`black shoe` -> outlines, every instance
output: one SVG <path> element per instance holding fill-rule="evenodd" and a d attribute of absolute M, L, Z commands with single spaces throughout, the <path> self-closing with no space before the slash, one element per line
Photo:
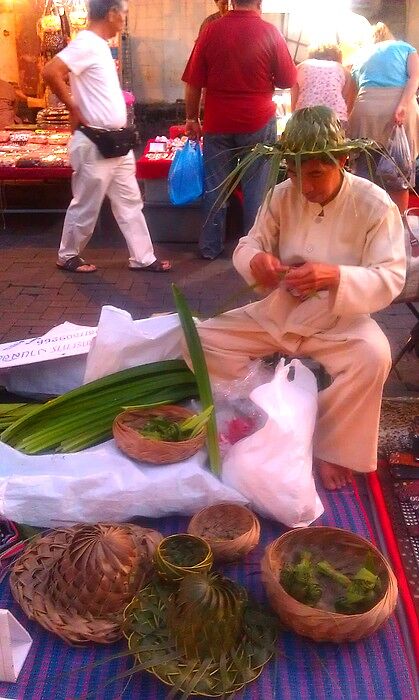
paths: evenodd
<path fill-rule="evenodd" d="M 198 257 L 202 259 L 210 261 L 214 260 L 219 257 L 222 253 L 224 251 L 219 251 L 221 252 L 215 255 L 211 255 L 200 252 L 198 252 Z"/>

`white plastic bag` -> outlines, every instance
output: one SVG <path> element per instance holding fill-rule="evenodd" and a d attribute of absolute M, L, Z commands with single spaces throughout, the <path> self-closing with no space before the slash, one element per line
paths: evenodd
<path fill-rule="evenodd" d="M 88 355 L 84 379 L 86 383 L 121 370 L 157 361 L 169 359 L 175 359 L 181 356 L 181 342 L 182 332 L 177 314 L 157 316 L 134 321 L 128 312 L 111 306 L 103 306 L 97 329 L 97 333 Z"/>
<path fill-rule="evenodd" d="M 312 442 L 317 410 L 317 391 L 316 380 L 312 372 L 295 358 L 288 366 L 281 361 L 271 382 L 258 387 L 249 395 L 253 402 L 267 413 L 266 423 L 260 430 L 241 440 L 231 447 L 223 464 L 222 475 L 223 482 L 243 494 L 258 513 L 278 521 L 290 527 L 307 526 L 322 514 L 324 509 L 315 488 L 312 472 Z"/>
<path fill-rule="evenodd" d="M 381 156 L 376 169 L 377 184 L 381 185 L 391 191 L 396 191 L 408 188 L 412 173 L 413 164 L 408 141 L 404 126 L 396 124 L 393 128 L 386 149 L 391 158 L 386 155 Z"/>

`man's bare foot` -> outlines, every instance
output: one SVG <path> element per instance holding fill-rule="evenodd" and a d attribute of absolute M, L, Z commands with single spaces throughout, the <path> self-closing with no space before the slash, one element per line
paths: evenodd
<path fill-rule="evenodd" d="M 329 490 L 336 490 L 352 484 L 352 471 L 344 467 L 322 460 L 317 460 L 316 464 L 324 487 Z"/>

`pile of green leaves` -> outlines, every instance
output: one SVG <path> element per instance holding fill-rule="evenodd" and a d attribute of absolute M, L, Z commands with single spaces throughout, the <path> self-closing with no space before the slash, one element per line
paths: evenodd
<path fill-rule="evenodd" d="M 313 564 L 312 555 L 309 551 L 303 551 L 300 555 L 299 561 L 295 564 L 286 564 L 282 569 L 280 575 L 280 582 L 287 593 L 300 602 L 314 608 L 323 596 L 322 576 L 332 580 L 337 587 L 338 593 L 334 603 L 335 611 L 344 614 L 360 614 L 372 608 L 377 601 L 382 589 L 382 584 L 379 575 L 374 572 L 374 564 L 370 557 L 353 575 L 349 576 L 341 572 L 326 560 Z"/>
<path fill-rule="evenodd" d="M 209 406 L 205 410 L 186 419 L 182 422 L 171 420 L 163 416 L 159 417 L 157 416 L 152 418 L 148 421 L 139 429 L 139 433 L 144 437 L 153 440 L 175 442 L 183 441 L 191 439 L 197 436 L 205 427 L 209 420 L 213 410 L 213 406 Z"/>

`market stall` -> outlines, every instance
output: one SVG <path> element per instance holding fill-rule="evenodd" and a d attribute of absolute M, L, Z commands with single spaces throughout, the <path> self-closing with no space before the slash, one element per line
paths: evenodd
<path fill-rule="evenodd" d="M 148 141 L 144 150 L 137 162 L 137 177 L 143 186 L 144 194 L 144 212 L 153 241 L 160 242 L 166 241 L 179 242 L 197 242 L 203 221 L 202 216 L 201 199 L 184 206 L 173 206 L 170 201 L 168 191 L 168 175 L 176 150 L 182 147 L 185 140 L 177 136 L 162 136 Z"/>
<path fill-rule="evenodd" d="M 315 378 L 296 360 L 278 366 L 272 381 L 285 380 L 277 408 L 285 412 L 277 424 L 285 430 L 273 475 L 261 501 L 256 493 L 267 481 L 265 462 L 252 465 L 254 477 L 236 491 L 227 470 L 229 449 L 239 477 L 247 467 L 238 461 L 239 449 L 263 430 L 256 411 L 263 387 L 250 394 L 251 404 L 227 398 L 234 410 L 223 417 L 217 404 L 218 436 L 209 432 L 214 400 L 197 347 L 195 326 L 180 289 L 173 292 L 179 314 L 133 321 L 125 311 L 106 306 L 86 359 L 85 383 L 40 406 L 20 405 L 1 411 L 0 474 L 2 516 L 49 528 L 31 541 L 13 564 L 13 549 L 3 572 L 0 602 L 30 633 L 34 642 L 16 684 L 0 683 L 3 696 L 71 698 L 159 697 L 166 693 L 161 682 L 181 691 L 186 699 L 195 691 L 214 697 L 237 691 L 237 698 L 325 699 L 332 697 L 404 700 L 416 695 L 412 620 L 397 597 L 397 582 L 388 560 L 374 545 L 380 529 L 371 523 L 371 511 L 355 485 L 333 493 L 315 484 L 311 471 L 311 449 L 314 425 L 308 415 L 316 409 Z M 11 364 L 30 361 L 31 344 L 54 351 L 48 336 L 13 345 Z M 179 358 L 182 328 L 193 359 L 194 375 Z M 55 360 L 38 354 L 33 375 L 39 377 L 41 364 L 59 362 L 62 353 L 57 342 Z M 199 394 L 201 409 L 189 410 L 176 404 Z M 295 439 L 299 450 L 289 470 L 290 452 L 284 442 Z M 227 455 L 221 471 L 214 444 Z"/>
<path fill-rule="evenodd" d="M 71 177 L 71 169 L 68 158 L 68 150 L 67 146 L 70 135 L 69 131 L 52 129 L 34 129 L 6 130 L 0 132 L 0 184 L 5 204 L 4 213 L 26 213 L 61 212 L 65 210 L 62 205 L 58 209 L 56 204 L 57 200 L 62 193 L 62 183 L 65 187 L 65 198 L 69 197 L 69 181 Z M 33 192 L 27 192 L 28 181 L 32 183 L 39 193 L 39 186 L 42 190 L 41 197 L 31 201 Z M 50 184 L 60 185 L 55 192 L 48 192 Z"/>

